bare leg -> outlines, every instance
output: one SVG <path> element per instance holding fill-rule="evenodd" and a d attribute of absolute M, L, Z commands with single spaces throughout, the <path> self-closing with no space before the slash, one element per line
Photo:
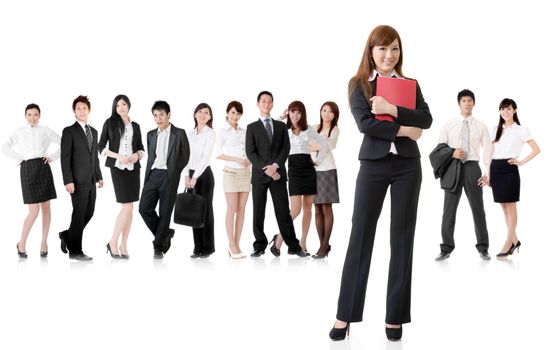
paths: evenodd
<path fill-rule="evenodd" d="M 40 203 L 40 207 L 42 214 L 42 238 L 40 252 L 48 252 L 48 241 L 47 243 L 51 220 L 51 216 L 50 201 L 48 201 Z"/>
<path fill-rule="evenodd" d="M 312 208 L 314 197 L 314 195 L 305 195 L 302 202 L 303 206 L 302 229 L 302 233 L 300 243 L 302 250 L 305 251 L 307 250 L 306 243 L 312 216 Z"/>
<path fill-rule="evenodd" d="M 507 227 L 508 231 L 507 232 L 507 237 L 503 247 L 500 253 L 505 253 L 511 248 L 512 244 L 516 244 L 518 240 L 516 233 L 517 219 L 517 207 L 515 202 L 511 203 L 500 203 L 503 209 Z"/>
<path fill-rule="evenodd" d="M 133 202 L 129 203 L 124 203 L 122 206 L 122 212 L 124 216 L 124 221 L 125 219 L 124 226 L 122 231 L 121 242 L 119 249 L 122 255 L 128 255 L 127 248 L 127 242 L 130 232 L 132 222 L 133 214 Z"/>
<path fill-rule="evenodd" d="M 302 195 L 295 195 L 297 196 L 292 196 L 290 197 L 291 207 L 291 216 L 293 220 L 293 222 L 300 213 L 302 206 Z M 281 235 L 278 235 L 277 239 L 276 244 L 277 249 L 280 249 L 283 242 Z M 301 244 L 301 248 L 304 250 L 307 248 Z"/>
<path fill-rule="evenodd" d="M 241 252 L 240 245 L 240 240 L 242 232 L 244 221 L 245 213 L 245 209 L 249 196 L 249 192 L 239 192 L 237 198 L 236 215 L 235 220 L 234 243 L 237 250 L 237 254 Z"/>
<path fill-rule="evenodd" d="M 239 197 L 238 193 L 225 193 L 227 205 L 226 215 L 225 220 L 226 232 L 229 243 L 229 249 L 230 253 L 234 254 L 238 254 L 239 252 L 236 245 L 235 240 L 234 224 L 235 214 L 237 212 L 238 202 L 238 197 Z"/>
<path fill-rule="evenodd" d="M 21 236 L 18 246 L 19 251 L 26 252 L 26 242 L 29 235 L 31 229 L 37 217 L 39 212 L 40 206 L 39 204 L 29 204 L 28 206 L 29 210 L 28 214 L 25 219 L 22 227 Z"/>
<path fill-rule="evenodd" d="M 124 203 L 120 212 L 116 219 L 113 232 L 113 236 L 109 242 L 112 254 L 119 255 L 118 248 L 117 250 L 119 237 L 122 232 L 123 232 L 129 218 L 126 215 L 126 209 Z"/>

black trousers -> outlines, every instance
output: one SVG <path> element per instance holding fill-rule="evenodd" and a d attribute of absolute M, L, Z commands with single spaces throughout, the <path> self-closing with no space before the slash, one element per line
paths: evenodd
<path fill-rule="evenodd" d="M 196 181 L 195 189 L 196 193 L 207 199 L 207 205 L 205 227 L 201 228 L 193 228 L 194 244 L 194 254 L 210 254 L 215 252 L 214 235 L 214 221 L 213 206 L 212 206 L 215 181 L 211 168 L 208 166 L 206 169 Z M 191 169 L 189 175 L 191 179 L 195 171 Z"/>
<path fill-rule="evenodd" d="M 171 217 L 177 195 L 178 181 L 171 182 L 168 177 L 167 170 L 155 169 L 150 172 L 149 177 L 145 183 L 142 192 L 139 207 L 139 211 L 144 221 L 154 236 L 153 245 L 155 249 L 166 250 L 169 233 L 169 229 Z M 154 210 L 159 202 L 159 214 Z"/>
<path fill-rule="evenodd" d="M 401 324 L 410 322 L 412 259 L 417 207 L 422 177 L 419 158 L 404 158 L 391 154 L 379 160 L 362 160 L 356 184 L 351 234 L 343 269 L 337 314 L 337 319 L 348 322 L 358 322 L 362 320 L 368 278 L 377 223 L 381 212 L 386 192 L 390 187 L 391 201 L 390 244 L 391 252 L 387 292 L 386 323 L 393 324 Z"/>
<path fill-rule="evenodd" d="M 94 183 L 89 184 L 75 184 L 75 190 L 71 195 L 73 211 L 69 229 L 65 233 L 65 239 L 67 243 L 67 247 L 70 254 L 78 254 L 83 253 L 82 244 L 83 231 L 84 229 L 91 219 L 94 213 L 96 198 L 96 187 Z"/>
<path fill-rule="evenodd" d="M 489 241 L 483 201 L 483 193 L 482 189 L 478 184 L 478 180 L 481 176 L 481 170 L 477 161 L 468 161 L 463 164 L 458 185 L 455 193 L 445 190 L 443 214 L 441 229 L 442 239 L 443 243 L 439 245 L 443 252 L 451 252 L 455 249 L 454 234 L 457 208 L 464 188 L 473 216 L 475 230 L 477 241 L 476 247 L 479 252 L 487 251 L 489 246 Z"/>
<path fill-rule="evenodd" d="M 255 241 L 253 244 L 254 250 L 265 250 L 268 240 L 264 232 L 264 225 L 267 197 L 267 191 L 270 191 L 273 203 L 277 223 L 282 237 L 289 248 L 289 252 L 296 252 L 301 250 L 298 238 L 297 240 L 292 218 L 290 214 L 289 201 L 286 182 L 280 182 L 273 181 L 266 183 L 252 183 L 253 212 L 253 233 L 255 237 Z"/>

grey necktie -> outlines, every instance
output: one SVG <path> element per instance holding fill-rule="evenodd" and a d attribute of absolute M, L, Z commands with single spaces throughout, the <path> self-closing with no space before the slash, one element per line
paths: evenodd
<path fill-rule="evenodd" d="M 460 137 L 461 148 L 464 152 L 464 155 L 462 159 L 461 158 L 462 164 L 466 162 L 469 156 L 469 126 L 467 120 L 464 120 L 462 126 Z"/>
<path fill-rule="evenodd" d="M 268 138 L 271 143 L 273 135 L 270 123 L 270 119 L 268 118 L 266 119 L 265 120 L 265 127 Z"/>
<path fill-rule="evenodd" d="M 86 136 L 89 148 L 89 151 L 91 151 L 93 143 L 93 139 L 92 134 L 90 128 L 90 126 L 86 124 L 85 127 L 86 132 Z"/>

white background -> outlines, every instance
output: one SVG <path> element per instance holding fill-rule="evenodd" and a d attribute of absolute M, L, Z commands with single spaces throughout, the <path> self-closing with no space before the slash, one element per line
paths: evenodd
<path fill-rule="evenodd" d="M 274 92 L 276 116 L 295 98 L 305 102 L 311 125 L 319 121 L 319 108 L 326 99 L 336 101 L 341 108 L 339 142 L 336 151 L 342 203 L 334 206 L 335 220 L 330 259 L 318 261 L 266 254 L 262 259 L 229 260 L 227 256 L 220 160 L 211 161 L 216 180 L 214 203 L 217 253 L 205 261 L 188 259 L 194 245 L 190 229 L 178 226 L 172 249 L 162 262 L 152 262 L 151 236 L 136 210 L 129 245 L 131 261 L 112 261 L 104 252 L 118 210 L 109 173 L 103 166 L 106 187 L 98 191 L 96 212 L 84 235 L 84 251 L 95 258 L 91 264 L 70 262 L 59 250 L 58 232 L 68 227 L 72 202 L 63 187 L 59 161 L 52 164 L 58 198 L 53 201 L 49 259 L 39 260 L 40 219 L 36 222 L 27 245 L 29 260 L 19 261 L 14 249 L 27 209 L 22 203 L 18 169 L 10 159 L 3 158 L 0 257 L 2 280 L 0 303 L 0 348 L 34 349 L 40 346 L 63 349 L 83 348 L 256 349 L 486 349 L 555 348 L 556 278 L 556 248 L 555 205 L 553 130 L 557 52 L 554 35 L 558 30 L 550 3 L 535 1 L 389 2 L 367 1 L 288 1 L 206 1 L 193 4 L 168 1 L 149 2 L 5 1 L 0 6 L 0 101 L 3 115 L 0 139 L 3 143 L 14 129 L 24 124 L 24 107 L 31 102 L 40 104 L 43 123 L 58 132 L 75 121 L 70 104 L 79 93 L 91 97 L 90 123 L 99 130 L 110 113 L 113 96 L 124 92 L 132 99 L 131 116 L 141 125 L 144 135 L 155 126 L 149 109 L 156 99 L 166 99 L 172 107 L 171 123 L 190 131 L 193 127 L 193 110 L 198 103 L 207 102 L 213 107 L 216 130 L 224 126 L 225 106 L 234 98 L 244 103 L 243 125 L 257 119 L 256 96 L 263 89 Z M 401 34 L 404 54 L 403 74 L 418 79 L 435 121 L 419 142 L 423 158 L 423 179 L 415 243 L 412 323 L 404 327 L 403 342 L 388 343 L 383 333 L 389 242 L 389 209 L 383 213 L 378 228 L 363 323 L 353 325 L 350 340 L 332 344 L 326 336 L 334 321 L 341 270 L 349 234 L 360 137 L 347 105 L 346 84 L 357 69 L 368 34 L 376 24 L 391 24 Z M 528 126 L 543 152 L 520 170 L 523 181 L 517 232 L 523 244 L 520 253 L 505 261 L 482 262 L 476 253 L 473 223 L 466 199 L 462 198 L 455 235 L 457 249 L 445 264 L 432 261 L 439 251 L 443 191 L 433 177 L 427 156 L 435 145 L 442 123 L 459 113 L 455 94 L 464 87 L 474 91 L 478 101 L 473 113 L 490 127 L 498 122 L 498 104 L 504 96 L 517 100 L 521 124 Z M 484 193 L 492 256 L 499 251 L 505 239 L 504 219 L 489 190 Z M 250 199 L 241 246 L 245 252 L 251 252 L 252 234 Z M 266 228 L 268 237 L 278 232 L 269 200 Z M 319 247 L 313 222 L 308 245 L 312 253 Z M 300 218 L 294 223 L 300 236 Z"/>

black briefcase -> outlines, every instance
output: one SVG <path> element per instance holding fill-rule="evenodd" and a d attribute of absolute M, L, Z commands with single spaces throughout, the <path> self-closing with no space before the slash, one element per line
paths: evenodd
<path fill-rule="evenodd" d="M 205 227 L 205 222 L 207 206 L 207 200 L 202 196 L 195 193 L 195 190 L 189 189 L 185 189 L 184 193 L 179 193 L 176 199 L 174 211 L 174 223 L 189 226 L 196 228 L 201 228 Z"/>

